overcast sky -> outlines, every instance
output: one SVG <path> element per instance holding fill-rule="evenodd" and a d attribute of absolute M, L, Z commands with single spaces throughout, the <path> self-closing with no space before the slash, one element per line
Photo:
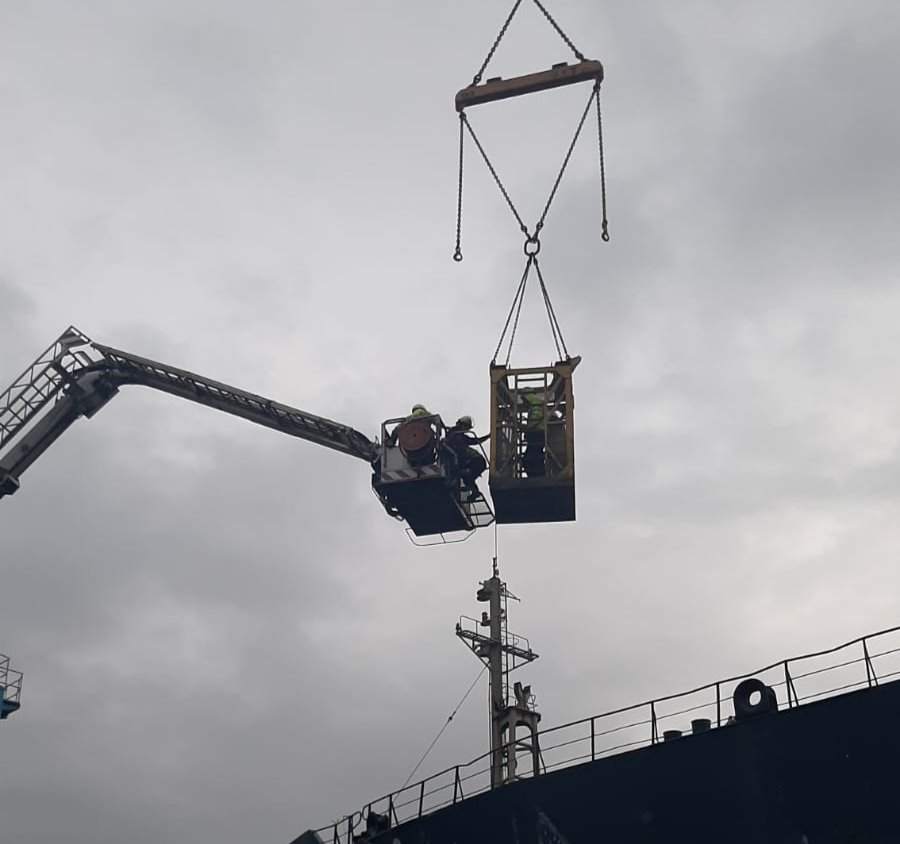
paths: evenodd
<path fill-rule="evenodd" d="M 522 600 L 510 623 L 542 656 L 525 670 L 548 726 L 695 685 L 899 623 L 897 553 L 900 542 L 899 240 L 900 17 L 889 0 L 555 2 L 550 7 L 580 50 L 606 64 L 603 98 L 612 242 L 601 243 L 596 141 L 588 127 L 548 220 L 540 257 L 569 350 L 585 359 L 576 375 L 578 522 L 500 529 L 500 570 Z M 490 359 L 523 264 L 518 227 L 469 147 L 462 264 L 453 264 L 457 137 L 453 94 L 471 80 L 509 8 L 509 2 L 297 2 L 0 0 L 0 389 L 71 323 L 98 341 L 170 363 L 349 424 L 375 437 L 381 421 L 420 401 L 451 419 L 468 412 L 487 430 Z M 0 726 L 0 840 L 19 843 L 284 842 L 400 785 L 479 670 L 478 662 L 452 634 L 457 615 L 478 613 L 474 589 L 491 572 L 492 530 L 450 547 L 416 549 L 372 497 L 365 464 L 172 397 L 129 387 L 96 418 L 77 424 L 25 475 L 20 493 L 0 502 L 0 647 L 26 675 L 21 711 Z M 529 223 L 536 217 L 588 91 L 578 87 L 471 110 L 471 116 Z M 571 56 L 531 4 L 525 4 L 491 66 L 491 76 L 532 72 Z M 486 751 L 484 689 L 472 695 L 421 771 L 427 773 Z M 554 356 L 536 295 L 529 296 L 513 363 L 540 366 Z"/>

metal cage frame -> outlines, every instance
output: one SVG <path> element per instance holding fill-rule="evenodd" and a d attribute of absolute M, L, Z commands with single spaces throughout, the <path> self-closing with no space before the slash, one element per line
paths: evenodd
<path fill-rule="evenodd" d="M 572 374 L 581 359 L 576 356 L 545 367 L 511 368 L 496 364 L 491 366 L 491 443 L 489 467 L 489 481 L 498 523 L 512 523 L 574 520 L 575 516 L 574 493 L 574 400 Z M 541 396 L 539 424 L 534 424 L 535 396 Z"/>

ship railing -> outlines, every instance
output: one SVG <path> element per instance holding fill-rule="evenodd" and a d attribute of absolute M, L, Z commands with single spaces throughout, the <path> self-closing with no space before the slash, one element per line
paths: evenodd
<path fill-rule="evenodd" d="M 872 687 L 900 678 L 900 625 L 861 637 L 832 648 L 776 662 L 757 670 L 726 678 L 686 691 L 605 712 L 562 725 L 546 728 L 538 733 L 542 774 L 674 740 L 688 741 L 698 733 L 729 727 L 735 720 L 733 699 L 737 686 L 746 679 L 757 678 L 775 691 L 779 711 L 804 706 L 829 697 Z M 330 844 L 349 844 L 366 830 L 367 819 L 380 814 L 392 827 L 429 814 L 491 789 L 491 752 L 465 763 L 446 769 L 375 800 L 357 812 L 316 831 Z M 517 749 L 510 746 L 502 750 L 513 754 Z"/>

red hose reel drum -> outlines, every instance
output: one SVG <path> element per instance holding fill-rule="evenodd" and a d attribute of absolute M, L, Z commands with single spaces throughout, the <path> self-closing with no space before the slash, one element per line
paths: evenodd
<path fill-rule="evenodd" d="M 432 424 L 424 420 L 414 419 L 403 423 L 397 433 L 397 443 L 402 452 L 412 465 L 423 465 L 434 461 L 436 456 L 436 437 Z"/>

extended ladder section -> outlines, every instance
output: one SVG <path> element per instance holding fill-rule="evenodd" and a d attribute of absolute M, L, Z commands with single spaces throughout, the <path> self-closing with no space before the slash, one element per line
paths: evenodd
<path fill-rule="evenodd" d="M 145 386 L 210 407 L 360 459 L 373 466 L 372 486 L 388 514 L 406 522 L 415 535 L 434 535 L 473 530 L 493 523 L 493 511 L 473 480 L 467 482 L 459 455 L 445 444 L 443 424 L 433 427 L 427 423 L 405 426 L 405 420 L 390 420 L 406 432 L 399 442 L 391 440 L 384 425 L 381 444 L 350 427 L 186 371 L 93 342 L 71 326 L 0 396 L 0 499 L 17 491 L 22 473 L 40 457 L 72 423 L 83 416 L 90 418 L 118 393 L 120 386 L 132 384 Z M 415 443 L 417 433 L 428 441 Z"/>
<path fill-rule="evenodd" d="M 116 394 L 120 386 L 130 384 L 142 385 L 193 401 L 370 462 L 376 457 L 376 444 L 352 428 L 194 374 L 183 370 L 91 342 L 84 334 L 70 327 L 0 396 L 0 497 L 14 493 L 18 489 L 20 475 L 81 415 L 90 418 Z"/>
<path fill-rule="evenodd" d="M 15 670 L 10 667 L 10 657 L 0 653 L 0 720 L 4 720 L 20 708 L 20 702 L 23 676 L 21 672 Z"/>

